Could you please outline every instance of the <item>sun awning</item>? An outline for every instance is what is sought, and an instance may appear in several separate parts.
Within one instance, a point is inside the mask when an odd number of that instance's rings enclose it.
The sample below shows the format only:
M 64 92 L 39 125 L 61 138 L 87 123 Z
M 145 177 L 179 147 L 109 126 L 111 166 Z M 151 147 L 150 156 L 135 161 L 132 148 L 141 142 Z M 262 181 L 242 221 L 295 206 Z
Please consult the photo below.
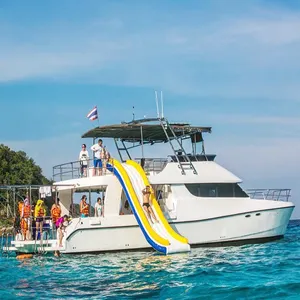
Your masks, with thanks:
M 159 124 L 130 123 L 123 123 L 121 124 L 112 125 L 104 126 L 100 126 L 92 129 L 82 135 L 82 138 L 109 138 L 120 139 L 126 142 L 136 142 L 141 141 L 141 134 L 143 137 L 143 141 L 154 142 L 166 142 L 167 138 L 163 127 Z M 211 127 L 207 127 L 191 126 L 188 124 L 172 123 L 170 124 L 176 136 L 182 138 L 189 138 L 196 133 L 211 132 Z M 170 128 L 166 128 L 167 133 L 170 138 L 174 138 Z

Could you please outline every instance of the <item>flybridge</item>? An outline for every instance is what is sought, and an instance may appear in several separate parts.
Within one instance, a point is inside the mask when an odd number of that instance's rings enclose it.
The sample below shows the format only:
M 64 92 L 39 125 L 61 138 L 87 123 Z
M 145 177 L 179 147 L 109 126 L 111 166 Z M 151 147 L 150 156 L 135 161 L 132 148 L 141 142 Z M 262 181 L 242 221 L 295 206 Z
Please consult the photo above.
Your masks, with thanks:
M 192 169 L 194 174 L 198 174 L 191 161 L 197 159 L 196 146 L 197 143 L 202 143 L 202 148 L 201 155 L 206 157 L 205 152 L 202 133 L 211 133 L 211 127 L 193 126 L 187 123 L 170 123 L 165 117 L 159 117 L 155 118 L 146 118 L 137 120 L 133 120 L 129 122 L 123 122 L 119 124 L 104 126 L 100 126 L 92 129 L 82 135 L 82 138 L 113 138 L 122 162 L 126 161 L 124 154 L 126 154 L 127 159 L 132 159 L 129 152 L 130 149 L 140 146 L 142 147 L 142 157 L 144 157 L 143 152 L 143 146 L 147 144 L 152 145 L 156 143 L 169 143 L 174 153 L 172 156 L 175 162 L 177 161 L 183 175 L 185 175 L 187 169 Z M 189 138 L 192 144 L 193 154 L 187 154 L 183 146 L 183 140 L 185 140 Z M 132 143 L 129 146 L 125 143 Z M 207 157 L 205 160 L 209 160 Z
M 128 122 L 123 122 L 119 124 L 101 126 L 94 128 L 87 132 L 82 135 L 82 138 L 96 138 L 100 137 L 109 138 L 114 138 L 121 139 L 127 142 L 139 142 L 143 140 L 144 144 L 146 142 L 152 143 L 165 142 L 169 139 L 166 135 L 166 131 L 170 139 L 180 138 L 184 139 L 192 137 L 196 138 L 196 134 L 201 135 L 205 132 L 211 133 L 211 127 L 193 126 L 187 123 L 170 123 L 164 118 L 147 118 L 143 119 L 135 120 Z M 169 126 L 163 130 L 167 122 Z M 175 131 L 173 136 L 172 131 Z M 142 135 L 140 134 L 142 129 Z

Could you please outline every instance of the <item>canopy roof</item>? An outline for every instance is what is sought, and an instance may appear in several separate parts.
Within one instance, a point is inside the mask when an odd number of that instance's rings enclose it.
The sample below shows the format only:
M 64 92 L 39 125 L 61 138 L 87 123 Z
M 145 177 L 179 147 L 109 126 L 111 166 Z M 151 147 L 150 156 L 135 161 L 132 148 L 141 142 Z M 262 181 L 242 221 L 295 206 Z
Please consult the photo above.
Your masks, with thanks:
M 166 135 L 161 125 L 162 124 L 145 124 L 145 120 L 141 120 L 128 123 L 124 123 L 113 125 L 104 126 L 100 126 L 90 130 L 82 135 L 82 138 L 111 138 L 120 139 L 126 142 L 136 142 L 141 141 L 141 132 L 142 130 L 143 140 L 144 141 L 152 143 L 157 142 L 163 142 L 167 141 Z M 211 133 L 211 127 L 206 127 L 190 126 L 189 124 L 185 124 L 171 123 L 170 125 L 175 133 L 177 137 L 187 138 L 197 133 L 207 132 Z M 166 131 L 171 140 L 174 137 L 169 127 Z M 149 120 L 154 122 L 154 119 Z

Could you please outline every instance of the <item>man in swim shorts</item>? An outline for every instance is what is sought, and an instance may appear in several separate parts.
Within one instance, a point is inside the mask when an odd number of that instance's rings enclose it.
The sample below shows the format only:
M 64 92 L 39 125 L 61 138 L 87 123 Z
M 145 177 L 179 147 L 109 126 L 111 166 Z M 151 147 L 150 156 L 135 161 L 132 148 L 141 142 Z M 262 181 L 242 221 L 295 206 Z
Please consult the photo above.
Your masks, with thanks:
M 153 222 L 152 219 L 156 222 L 158 222 L 158 221 L 152 209 L 151 204 L 152 206 L 152 201 L 150 197 L 151 193 L 150 186 L 146 186 L 146 188 L 142 190 L 143 196 L 143 208 L 147 215 L 149 219 Z
M 101 160 L 103 148 L 103 144 L 102 139 L 99 139 L 97 144 L 94 144 L 91 148 L 91 149 L 94 153 L 94 163 L 93 176 L 99 176 L 101 173 L 102 175 L 102 164 Z

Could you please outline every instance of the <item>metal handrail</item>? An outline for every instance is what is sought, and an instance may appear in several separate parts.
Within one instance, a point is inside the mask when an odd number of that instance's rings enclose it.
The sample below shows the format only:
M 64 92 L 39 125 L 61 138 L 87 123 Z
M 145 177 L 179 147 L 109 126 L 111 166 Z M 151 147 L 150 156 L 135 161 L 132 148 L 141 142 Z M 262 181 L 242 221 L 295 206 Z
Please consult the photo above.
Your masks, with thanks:
M 55 165 L 53 168 L 53 173 L 52 177 L 54 181 L 62 181 L 62 180 L 78 178 L 83 177 L 82 175 L 81 177 L 81 169 L 80 162 L 82 161 L 70 161 L 72 162 L 64 163 L 59 165 Z M 170 158 L 144 158 L 145 163 L 144 165 L 144 169 L 147 175 L 148 174 L 152 173 L 156 174 L 162 171 L 170 160 Z M 89 159 L 88 161 L 87 172 L 87 176 L 85 177 L 89 177 L 89 171 L 94 168 L 90 163 L 93 159 Z M 135 162 L 136 161 L 140 163 L 142 159 L 143 158 L 135 158 Z
M 162 171 L 165 167 L 169 160 L 167 159 L 169 158 L 144 158 L 144 169 L 147 175 L 148 173 L 148 176 L 151 172 L 156 174 Z M 141 158 L 136 158 L 135 160 L 139 162 L 141 161 Z
M 249 197 L 252 199 L 268 200 L 281 201 L 289 201 L 289 199 L 291 196 L 291 189 L 248 189 L 244 191 L 249 195 Z
M 92 167 L 90 163 L 94 159 L 90 159 L 86 161 L 88 162 L 87 166 L 87 175 L 85 176 L 81 173 L 81 162 L 83 162 L 79 160 L 77 161 L 73 161 L 66 163 L 61 164 L 59 165 L 55 165 L 53 168 L 53 172 L 52 177 L 54 181 L 63 181 L 63 180 L 79 178 L 83 177 L 90 177 L 90 170 L 94 168 L 92 164 Z
M 53 173 L 52 177 L 54 181 L 62 181 L 62 180 L 78 178 L 83 177 L 80 172 L 81 168 L 80 165 L 80 161 L 71 161 L 73 162 L 64 163 L 60 165 L 57 165 L 53 167 Z M 155 173 L 155 174 L 161 172 L 165 167 L 169 160 L 168 158 L 144 158 L 145 162 L 144 169 L 146 173 L 146 174 Z M 88 161 L 87 172 L 87 176 L 85 177 L 90 177 L 89 171 L 95 167 L 91 166 L 90 161 L 94 161 L 90 158 Z M 135 160 L 139 162 L 141 161 L 141 158 L 136 158 Z M 111 173 L 109 172 L 108 171 L 107 175 Z

